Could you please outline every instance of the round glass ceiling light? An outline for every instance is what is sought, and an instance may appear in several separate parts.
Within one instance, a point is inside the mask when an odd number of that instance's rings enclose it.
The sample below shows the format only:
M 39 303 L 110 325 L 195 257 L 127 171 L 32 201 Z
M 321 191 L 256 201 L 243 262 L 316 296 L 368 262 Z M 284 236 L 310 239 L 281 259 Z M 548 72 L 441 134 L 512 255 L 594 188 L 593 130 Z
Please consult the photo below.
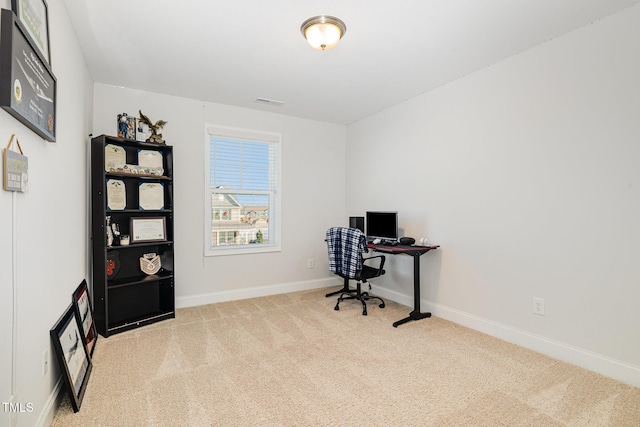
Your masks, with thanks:
M 333 16 L 322 15 L 307 19 L 301 26 L 301 32 L 311 47 L 318 50 L 329 50 L 336 46 L 346 31 L 346 26 L 343 21 Z

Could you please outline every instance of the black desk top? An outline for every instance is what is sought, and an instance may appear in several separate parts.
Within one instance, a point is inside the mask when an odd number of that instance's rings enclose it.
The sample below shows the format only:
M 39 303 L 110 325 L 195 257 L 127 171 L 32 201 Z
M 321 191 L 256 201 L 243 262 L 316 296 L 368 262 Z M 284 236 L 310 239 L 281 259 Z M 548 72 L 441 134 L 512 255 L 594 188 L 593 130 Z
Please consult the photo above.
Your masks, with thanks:
M 367 246 L 368 248 L 378 252 L 393 254 L 398 254 L 421 255 L 431 250 L 436 249 L 440 247 L 439 245 L 430 245 L 426 246 L 414 245 L 385 245 L 368 243 Z

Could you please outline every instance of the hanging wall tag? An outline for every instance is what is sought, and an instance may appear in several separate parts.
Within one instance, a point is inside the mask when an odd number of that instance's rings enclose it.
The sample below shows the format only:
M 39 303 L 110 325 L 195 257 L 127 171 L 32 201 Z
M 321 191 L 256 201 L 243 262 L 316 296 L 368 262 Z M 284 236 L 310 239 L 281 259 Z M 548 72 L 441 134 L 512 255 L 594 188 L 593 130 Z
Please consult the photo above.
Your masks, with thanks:
M 3 189 L 7 191 L 24 192 L 27 190 L 28 176 L 28 158 L 24 155 L 18 140 L 14 135 L 12 135 L 7 146 L 3 151 Z M 15 137 L 15 139 L 19 152 L 11 150 L 11 146 Z

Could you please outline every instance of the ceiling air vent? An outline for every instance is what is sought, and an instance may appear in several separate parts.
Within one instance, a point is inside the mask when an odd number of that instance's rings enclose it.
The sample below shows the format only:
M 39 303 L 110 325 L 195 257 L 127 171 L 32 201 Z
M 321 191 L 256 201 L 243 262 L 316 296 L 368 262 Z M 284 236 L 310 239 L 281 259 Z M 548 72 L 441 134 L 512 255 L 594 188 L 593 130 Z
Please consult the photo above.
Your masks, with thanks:
M 255 101 L 256 103 L 264 105 L 268 105 L 278 107 L 280 107 L 284 105 L 283 101 L 274 100 L 265 98 L 257 98 Z

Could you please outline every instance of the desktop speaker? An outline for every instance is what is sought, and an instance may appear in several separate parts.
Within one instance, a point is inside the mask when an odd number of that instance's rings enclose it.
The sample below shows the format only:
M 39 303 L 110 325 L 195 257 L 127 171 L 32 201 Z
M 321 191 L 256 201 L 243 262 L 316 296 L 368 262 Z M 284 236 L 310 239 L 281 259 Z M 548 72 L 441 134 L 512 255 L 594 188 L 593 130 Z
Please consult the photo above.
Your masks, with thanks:
M 402 245 L 412 245 L 415 243 L 415 239 L 410 237 L 403 237 L 399 239 L 399 243 Z
M 349 227 L 352 228 L 356 228 L 363 232 L 364 233 L 365 232 L 364 221 L 364 217 L 349 217 Z

